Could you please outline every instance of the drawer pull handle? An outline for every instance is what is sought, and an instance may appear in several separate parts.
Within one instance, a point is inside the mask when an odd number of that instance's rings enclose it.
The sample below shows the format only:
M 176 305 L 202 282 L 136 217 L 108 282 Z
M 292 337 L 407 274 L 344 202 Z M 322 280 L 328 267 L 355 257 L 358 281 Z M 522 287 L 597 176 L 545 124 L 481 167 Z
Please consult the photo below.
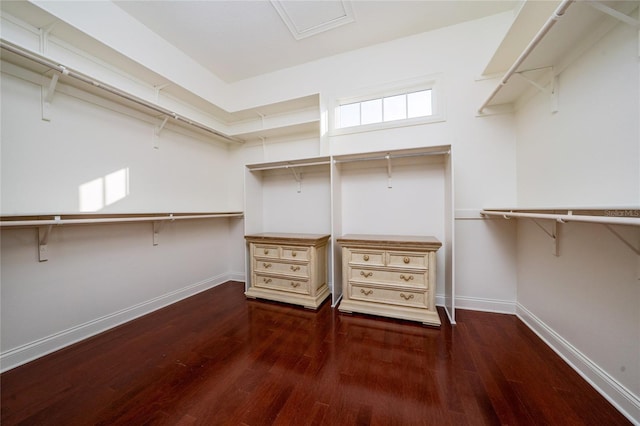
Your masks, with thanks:
M 370 260 L 369 259 L 369 255 L 364 254 L 366 255 L 363 256 L 363 260 L 366 261 Z
M 263 278 L 264 283 L 268 283 L 272 282 L 272 279 L 268 278 Z
M 414 279 L 413 275 L 405 276 L 403 273 L 402 275 L 401 273 L 400 278 L 406 282 L 407 282 Z
M 409 300 L 414 298 L 414 295 L 412 294 L 407 295 L 403 293 L 400 293 L 400 296 L 404 299 L 408 301 Z
M 360 289 L 360 292 L 366 296 L 367 296 L 373 293 L 373 290 L 371 289 L 366 290 L 364 289 Z
M 269 250 L 268 249 L 264 249 L 264 253 L 265 255 L 269 254 Z
M 290 269 L 294 272 L 298 271 L 300 270 L 300 266 L 290 266 Z
M 298 254 L 294 251 L 292 251 L 292 257 L 296 257 L 297 255 Z
M 273 265 L 270 263 L 263 263 L 263 267 L 267 269 L 271 267 Z
M 411 263 L 410 262 L 410 258 L 408 257 L 404 257 L 403 260 L 405 264 Z
M 295 282 L 292 281 L 290 284 L 292 287 L 297 288 L 300 284 L 301 283 Z
M 373 272 L 367 272 L 361 271 L 360 274 L 361 275 L 366 278 L 367 278 L 373 275 Z

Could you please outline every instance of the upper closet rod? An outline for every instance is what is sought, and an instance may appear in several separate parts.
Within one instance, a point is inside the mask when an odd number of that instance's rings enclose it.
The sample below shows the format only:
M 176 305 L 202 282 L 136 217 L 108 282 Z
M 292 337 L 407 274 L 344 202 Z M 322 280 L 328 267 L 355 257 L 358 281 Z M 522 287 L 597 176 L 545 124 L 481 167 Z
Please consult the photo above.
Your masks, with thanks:
M 450 154 L 450 150 L 446 150 L 444 151 L 440 151 L 426 152 L 406 154 L 392 155 L 388 154 L 383 156 L 371 157 L 360 157 L 349 159 L 335 159 L 333 163 L 341 163 L 354 162 L 376 160 L 387 160 L 392 159 L 412 157 L 429 156 Z
M 255 167 L 255 168 L 248 166 L 249 170 L 252 171 L 275 170 L 273 169 L 284 169 L 302 167 L 318 165 L 325 165 L 331 163 L 328 161 L 320 161 L 318 162 L 314 162 L 295 164 L 288 164 L 278 165 L 259 167 Z
M 67 76 L 74 78 L 92 86 L 99 88 L 117 96 L 147 108 L 164 115 L 169 116 L 175 119 L 226 140 L 237 143 L 244 143 L 243 140 L 227 135 L 214 129 L 179 115 L 176 113 L 115 88 L 105 83 L 96 80 L 79 72 L 72 70 L 65 66 L 52 61 L 4 40 L 0 39 L 0 47 L 6 50 L 44 66 L 51 68 Z
M 478 110 L 478 114 L 482 114 L 483 111 L 512 76 L 522 64 L 533 50 L 555 24 L 564 14 L 569 7 L 575 0 L 563 0 L 551 16 L 530 42 L 525 49 L 506 73 L 501 80 L 499 84 Z

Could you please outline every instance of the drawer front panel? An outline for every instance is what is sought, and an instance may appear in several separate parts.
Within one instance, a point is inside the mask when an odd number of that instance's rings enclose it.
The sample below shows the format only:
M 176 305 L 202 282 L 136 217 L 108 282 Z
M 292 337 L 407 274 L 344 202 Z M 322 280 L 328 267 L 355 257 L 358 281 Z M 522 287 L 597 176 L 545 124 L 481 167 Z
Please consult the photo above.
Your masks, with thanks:
M 410 306 L 422 308 L 428 308 L 428 296 L 426 292 L 416 292 L 401 290 L 383 289 L 364 286 L 356 284 L 349 285 L 350 292 L 349 299 L 357 300 L 406 306 Z
M 352 250 L 350 250 L 348 262 L 351 264 L 367 265 L 380 266 L 384 266 L 384 252 L 380 251 L 353 250 Z
M 254 259 L 254 267 L 257 272 L 261 272 L 283 274 L 301 277 L 309 277 L 309 268 L 308 264 L 294 264 L 290 263 L 273 261 L 264 259 Z
M 309 248 L 305 247 L 291 247 L 283 246 L 282 249 L 282 254 L 281 259 L 299 260 L 309 260 Z
M 256 244 L 254 248 L 254 256 L 258 257 L 271 258 L 279 258 L 279 247 L 274 245 Z
M 425 269 L 428 268 L 428 253 L 412 253 L 392 252 L 388 252 L 388 266 L 393 267 L 421 268 Z
M 279 278 L 275 277 L 260 275 L 256 274 L 253 284 L 256 287 L 266 288 L 294 293 L 306 294 L 310 294 L 309 282 L 303 280 Z
M 369 282 L 395 284 L 398 285 L 428 289 L 428 279 L 427 274 L 423 271 L 393 271 L 381 269 L 363 269 L 354 267 L 350 269 L 349 281 Z

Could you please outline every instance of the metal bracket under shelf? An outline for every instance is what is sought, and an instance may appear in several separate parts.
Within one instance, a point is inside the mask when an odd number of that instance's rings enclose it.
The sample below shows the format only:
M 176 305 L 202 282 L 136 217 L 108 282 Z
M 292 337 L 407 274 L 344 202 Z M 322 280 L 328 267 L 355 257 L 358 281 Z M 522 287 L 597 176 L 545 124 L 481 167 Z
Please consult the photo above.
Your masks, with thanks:
M 559 250 L 559 231 L 560 229 L 558 225 L 560 223 L 564 223 L 557 220 L 553 220 L 552 223 L 551 231 L 549 231 L 543 226 L 534 218 L 530 219 L 541 229 L 552 239 L 552 254 L 557 257 L 560 255 Z

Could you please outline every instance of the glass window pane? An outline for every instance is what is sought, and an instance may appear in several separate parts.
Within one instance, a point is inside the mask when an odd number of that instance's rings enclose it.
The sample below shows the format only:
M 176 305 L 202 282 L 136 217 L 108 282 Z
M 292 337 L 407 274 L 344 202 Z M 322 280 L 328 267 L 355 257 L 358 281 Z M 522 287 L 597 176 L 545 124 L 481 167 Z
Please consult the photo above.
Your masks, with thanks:
M 425 90 L 423 91 L 411 93 L 407 95 L 408 113 L 408 118 L 421 117 L 428 116 L 432 115 L 432 97 L 431 99 L 432 91 L 430 90 Z
M 340 126 L 341 128 L 360 125 L 360 103 L 354 103 L 352 104 L 342 105 L 339 107 L 340 115 Z
M 376 99 L 361 103 L 361 123 L 362 125 L 382 122 L 382 99 Z
M 407 117 L 406 112 L 406 95 L 399 95 L 391 97 L 384 98 L 384 122 L 408 118 Z

